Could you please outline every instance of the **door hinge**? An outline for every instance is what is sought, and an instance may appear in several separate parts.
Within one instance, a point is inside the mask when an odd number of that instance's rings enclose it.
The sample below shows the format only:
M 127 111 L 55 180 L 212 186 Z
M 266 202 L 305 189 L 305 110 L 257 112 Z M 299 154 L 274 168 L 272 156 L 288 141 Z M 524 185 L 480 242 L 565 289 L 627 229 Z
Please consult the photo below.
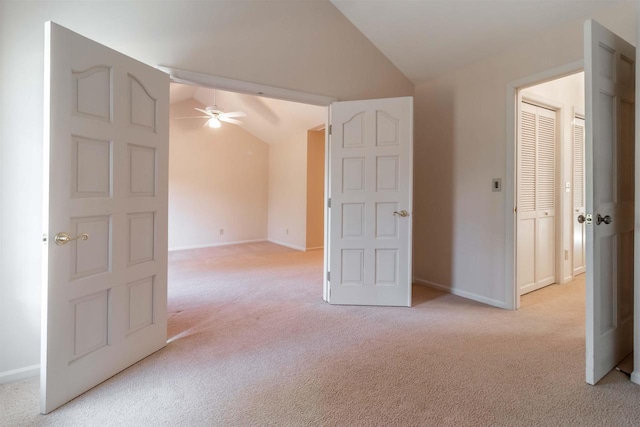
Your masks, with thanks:
M 328 270 L 327 275 L 327 281 L 330 281 L 330 273 Z
M 329 128 L 329 135 L 332 135 L 332 126 L 330 123 Z
M 327 203 L 327 207 L 330 208 L 331 208 L 331 198 L 328 198 Z
M 514 207 L 514 213 L 517 214 L 517 207 L 518 206 Z

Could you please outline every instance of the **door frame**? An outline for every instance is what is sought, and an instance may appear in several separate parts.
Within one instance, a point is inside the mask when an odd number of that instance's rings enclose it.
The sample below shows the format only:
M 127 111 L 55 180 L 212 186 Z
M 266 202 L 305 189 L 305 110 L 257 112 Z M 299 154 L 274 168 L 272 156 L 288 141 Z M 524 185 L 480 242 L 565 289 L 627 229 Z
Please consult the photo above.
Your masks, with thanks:
M 155 68 L 169 74 L 171 82 L 192 85 L 257 96 L 326 107 L 327 113 L 325 120 L 325 152 L 324 221 L 323 288 L 323 300 L 328 302 L 329 290 L 328 272 L 329 268 L 329 234 L 330 210 L 328 206 L 328 200 L 330 196 L 330 171 L 329 166 L 330 146 L 329 142 L 330 128 L 329 123 L 330 105 L 339 100 L 331 97 L 249 82 L 221 77 L 214 75 L 184 70 L 159 65 Z
M 562 152 L 564 139 L 562 130 L 565 125 L 563 118 L 563 113 L 567 107 L 562 103 L 532 94 L 523 94 L 522 91 L 533 85 L 517 88 L 516 125 L 521 111 L 521 103 L 523 102 L 555 112 L 556 120 L 555 130 L 556 139 L 554 173 L 556 182 L 556 193 L 554 203 L 555 207 L 554 224 L 554 241 L 553 243 L 555 252 L 554 263 L 554 283 L 565 283 L 565 273 L 563 268 L 562 255 L 562 244 L 566 231 L 563 226 L 563 217 L 566 206 L 563 200 L 563 193 L 560 185 L 565 172 L 564 167 L 564 158 Z M 517 177 L 518 153 L 519 139 L 516 126 L 515 153 L 516 158 L 515 181 L 515 202 L 517 206 L 517 196 L 519 188 L 519 182 Z M 516 252 L 517 248 L 518 231 L 517 214 L 514 210 L 515 232 Z M 517 282 L 517 256 L 516 258 L 516 294 L 518 298 L 518 308 L 520 301 L 520 294 Z
M 520 306 L 520 299 L 517 289 L 516 253 L 517 241 L 515 208 L 517 203 L 516 171 L 517 157 L 517 114 L 519 110 L 518 100 L 519 90 L 531 86 L 543 83 L 580 72 L 584 69 L 584 60 L 579 60 L 564 65 L 516 80 L 508 84 L 506 94 L 507 120 L 506 133 L 506 163 L 505 196 L 505 309 L 517 310 Z
M 574 137 L 575 120 L 578 119 L 584 120 L 586 123 L 586 112 L 583 110 L 579 110 L 574 107 L 572 108 L 572 139 Z M 586 274 L 586 236 L 583 236 L 583 255 L 585 258 L 585 264 L 582 272 L 577 274 Z M 572 277 L 576 277 L 575 270 L 573 265 L 573 261 L 574 254 L 572 245 L 571 251 L 572 251 L 571 255 L 572 259 L 570 272 Z M 571 187 L 573 192 L 575 187 L 573 181 L 575 169 L 575 163 L 572 159 L 572 167 L 571 174 L 572 182 Z M 576 225 L 575 221 L 572 221 L 570 233 L 573 239 L 575 231 Z M 572 196 L 571 200 L 571 204 L 572 216 L 574 213 L 574 199 Z M 583 187 L 583 191 L 587 192 L 586 191 L 586 179 L 584 179 Z M 573 153 L 573 145 L 574 141 L 572 140 L 572 155 Z M 584 158 L 584 151 L 583 156 Z M 585 204 L 586 206 L 586 199 Z M 585 137 L 586 140 L 586 134 Z

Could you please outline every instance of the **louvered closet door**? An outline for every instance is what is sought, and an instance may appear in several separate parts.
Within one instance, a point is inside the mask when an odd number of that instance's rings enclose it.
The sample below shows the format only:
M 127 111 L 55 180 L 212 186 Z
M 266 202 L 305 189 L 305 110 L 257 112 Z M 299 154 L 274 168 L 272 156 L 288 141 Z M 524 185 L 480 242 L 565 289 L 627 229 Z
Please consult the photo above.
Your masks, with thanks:
M 557 132 L 556 125 L 556 112 L 524 102 L 522 101 L 519 128 L 520 134 L 518 156 L 519 185 L 518 192 L 518 233 L 517 256 L 518 286 L 521 295 L 551 284 L 555 282 L 555 243 L 556 153 Z
M 573 130 L 573 222 L 573 274 L 577 275 L 585 272 L 585 225 L 578 222 L 578 215 L 585 215 L 585 180 L 584 157 L 585 129 L 585 120 L 575 116 Z

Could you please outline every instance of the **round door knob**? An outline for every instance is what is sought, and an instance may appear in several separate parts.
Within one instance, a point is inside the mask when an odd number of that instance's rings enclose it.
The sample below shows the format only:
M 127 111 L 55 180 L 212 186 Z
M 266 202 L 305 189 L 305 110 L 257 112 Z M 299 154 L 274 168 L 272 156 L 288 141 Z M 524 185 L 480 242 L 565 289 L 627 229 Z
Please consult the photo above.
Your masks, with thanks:
M 599 225 L 603 222 L 608 225 L 609 223 L 610 225 L 613 221 L 610 215 L 605 215 L 604 217 L 599 214 L 597 216 L 597 225 Z
M 405 217 L 409 216 L 409 214 L 406 210 L 405 210 L 398 211 L 394 211 L 393 214 L 401 217 Z
M 581 224 L 584 223 L 586 219 L 584 215 L 582 214 L 581 214 L 577 217 L 577 221 Z

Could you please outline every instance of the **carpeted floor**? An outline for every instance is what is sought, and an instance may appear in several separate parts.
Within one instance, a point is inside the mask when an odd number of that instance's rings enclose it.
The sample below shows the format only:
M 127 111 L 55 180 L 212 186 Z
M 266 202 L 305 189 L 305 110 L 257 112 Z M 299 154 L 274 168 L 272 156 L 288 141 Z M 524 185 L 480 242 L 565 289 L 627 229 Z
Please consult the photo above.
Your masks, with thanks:
M 170 253 L 169 345 L 47 416 L 37 415 L 37 378 L 0 386 L 0 425 L 129 426 L 425 426 L 640 425 L 640 386 L 632 384 L 622 372 L 613 371 L 595 388 L 584 383 L 584 280 L 561 286 L 551 286 L 523 297 L 521 310 L 512 313 L 424 287 L 413 286 L 413 308 L 330 306 L 321 300 L 322 251 L 302 253 L 268 243 L 255 244 Z

